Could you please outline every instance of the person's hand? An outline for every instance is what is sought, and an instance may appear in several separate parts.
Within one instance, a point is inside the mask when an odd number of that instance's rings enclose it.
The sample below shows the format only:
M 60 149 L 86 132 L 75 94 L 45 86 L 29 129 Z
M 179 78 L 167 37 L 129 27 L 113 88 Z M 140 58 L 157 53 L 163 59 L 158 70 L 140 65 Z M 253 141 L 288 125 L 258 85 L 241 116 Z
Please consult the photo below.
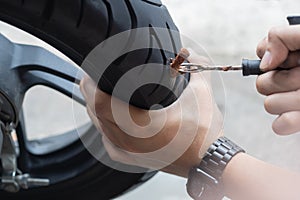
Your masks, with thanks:
M 81 90 L 86 100 L 88 113 L 93 122 L 101 133 L 103 133 L 102 140 L 109 155 L 113 160 L 132 165 L 149 168 L 156 170 L 163 170 L 167 172 L 182 176 L 187 176 L 188 170 L 192 167 L 200 163 L 201 159 L 208 148 L 218 137 L 222 136 L 223 118 L 212 96 L 211 89 L 207 83 L 207 79 L 202 75 L 192 75 L 189 85 L 177 101 L 166 108 L 149 111 L 137 108 L 119 100 L 97 89 L 95 83 L 89 77 L 85 77 L 81 82 Z
M 262 60 L 260 68 L 264 71 L 271 71 L 258 77 L 257 82 L 257 88 L 260 93 L 267 96 L 265 103 L 265 109 L 271 114 L 278 115 L 278 117 L 273 124 L 273 130 L 278 134 L 285 135 L 294 133 L 300 131 L 300 64 L 300 26 L 277 27 L 270 30 L 267 38 L 260 42 L 257 48 L 257 54 Z M 288 69 L 286 70 L 273 70 L 279 67 Z

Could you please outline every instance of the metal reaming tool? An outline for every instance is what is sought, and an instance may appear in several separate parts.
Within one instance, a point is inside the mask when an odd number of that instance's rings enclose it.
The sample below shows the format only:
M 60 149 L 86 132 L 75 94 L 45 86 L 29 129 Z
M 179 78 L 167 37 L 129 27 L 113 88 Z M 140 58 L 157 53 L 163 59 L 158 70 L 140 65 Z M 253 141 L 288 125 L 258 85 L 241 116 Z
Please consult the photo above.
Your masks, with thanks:
M 221 66 L 222 65 L 210 66 L 201 64 L 189 63 L 182 63 L 179 68 L 178 71 L 182 73 L 198 73 L 204 71 L 242 71 L 243 75 L 243 76 L 256 75 L 260 75 L 264 73 L 264 72 L 261 71 L 260 66 L 261 60 L 253 60 L 243 59 L 242 61 L 242 65 L 232 66 L 233 65 Z

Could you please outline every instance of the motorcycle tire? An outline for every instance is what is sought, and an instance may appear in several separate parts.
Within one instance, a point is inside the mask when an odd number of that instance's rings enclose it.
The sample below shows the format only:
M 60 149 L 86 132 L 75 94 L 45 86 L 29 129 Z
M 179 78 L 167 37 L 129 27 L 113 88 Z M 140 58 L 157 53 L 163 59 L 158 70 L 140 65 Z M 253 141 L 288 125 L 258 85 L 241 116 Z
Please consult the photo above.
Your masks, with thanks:
M 80 66 L 88 54 L 101 42 L 114 35 L 131 29 L 145 27 L 159 27 L 174 31 L 178 31 L 165 6 L 158 0 L 0 0 L 0 20 L 23 30 L 39 38 L 60 51 Z M 79 140 L 61 150 L 42 156 L 34 155 L 26 150 L 26 146 L 22 140 L 23 127 L 21 119 L 17 131 L 19 135 L 21 153 L 18 159 L 19 168 L 23 171 L 37 177 L 50 177 L 51 184 L 46 187 L 38 187 L 20 191 L 16 193 L 8 193 L 0 190 L 0 199 L 62 199 L 66 198 L 76 200 L 87 199 L 92 200 L 113 198 L 144 182 L 156 173 L 143 173 L 139 174 L 122 172 L 108 167 L 95 160 Z M 138 63 L 130 55 L 126 55 L 118 60 L 114 65 L 113 73 L 105 75 L 107 80 L 122 76 L 122 63 L 135 62 L 135 65 L 150 62 L 167 64 L 169 58 L 175 56 L 173 52 L 177 52 L 181 47 L 181 42 L 178 34 L 173 34 L 170 30 L 170 40 L 174 48 L 172 53 L 162 50 L 147 49 L 139 52 L 140 57 Z M 143 108 L 148 109 L 155 103 L 159 103 L 166 107 L 175 101 L 176 97 L 165 88 L 155 85 L 138 88 L 139 90 L 130 101 L 133 105 Z M 100 81 L 98 84 L 100 88 L 108 93 L 112 93 L 111 85 Z M 179 92 L 183 91 L 186 83 L 178 82 L 179 86 Z M 154 40 L 160 44 L 159 35 L 155 35 Z M 162 69 L 156 73 L 164 73 Z M 145 94 L 150 99 L 144 99 Z

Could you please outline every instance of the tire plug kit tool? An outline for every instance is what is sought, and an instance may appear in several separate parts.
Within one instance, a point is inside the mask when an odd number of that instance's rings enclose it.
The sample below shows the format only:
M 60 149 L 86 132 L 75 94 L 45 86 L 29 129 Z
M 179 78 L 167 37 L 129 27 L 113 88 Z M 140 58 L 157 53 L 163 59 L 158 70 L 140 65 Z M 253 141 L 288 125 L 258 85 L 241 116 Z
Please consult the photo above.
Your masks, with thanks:
M 243 59 L 241 65 L 234 66 L 230 65 L 226 66 L 211 66 L 202 64 L 190 63 L 183 63 L 187 58 L 189 55 L 188 49 L 182 48 L 180 52 L 175 59 L 171 59 L 171 67 L 175 70 L 180 73 L 198 73 L 204 71 L 242 71 L 243 75 L 243 76 L 258 75 L 265 73 L 266 72 L 261 71 L 260 66 L 261 60 L 253 60 Z M 300 16 L 288 16 L 287 19 L 288 20 L 290 25 L 299 25 L 300 23 Z M 279 68 L 276 69 L 279 70 L 283 70 L 285 69 Z
M 172 68 L 180 73 L 197 73 L 205 71 L 242 71 L 243 76 L 256 75 L 260 75 L 264 73 L 265 72 L 261 71 L 260 66 L 261 60 L 253 60 L 243 59 L 241 65 L 235 65 L 237 66 L 229 65 L 225 66 L 217 65 L 211 66 L 203 64 L 191 63 L 183 63 L 187 58 L 189 54 L 187 49 L 182 48 L 180 52 L 175 59 L 171 59 L 171 68 Z

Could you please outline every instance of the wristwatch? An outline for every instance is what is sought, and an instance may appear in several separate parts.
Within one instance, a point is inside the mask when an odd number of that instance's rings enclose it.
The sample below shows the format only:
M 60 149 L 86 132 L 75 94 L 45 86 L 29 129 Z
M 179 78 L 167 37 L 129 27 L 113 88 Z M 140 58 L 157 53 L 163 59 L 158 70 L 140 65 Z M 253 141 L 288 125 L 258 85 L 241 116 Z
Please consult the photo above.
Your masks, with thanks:
M 195 200 L 221 200 L 224 196 L 222 180 L 221 178 L 224 170 L 227 165 L 232 158 L 232 157 L 241 152 L 245 152 L 243 149 L 225 137 L 222 137 L 217 140 L 210 146 L 202 160 L 199 165 L 194 167 L 189 171 L 188 180 L 186 185 L 188 194 Z

